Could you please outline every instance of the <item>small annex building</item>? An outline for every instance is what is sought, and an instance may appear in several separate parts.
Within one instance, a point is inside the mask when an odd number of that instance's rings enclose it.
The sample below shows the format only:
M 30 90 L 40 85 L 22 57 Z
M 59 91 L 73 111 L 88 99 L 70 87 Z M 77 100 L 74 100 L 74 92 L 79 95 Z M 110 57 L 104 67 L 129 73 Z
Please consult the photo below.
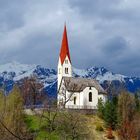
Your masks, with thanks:
M 99 84 L 97 80 L 93 79 L 84 78 L 76 77 L 72 77 L 72 66 L 71 62 L 69 49 L 68 44 L 67 31 L 65 25 L 64 30 L 62 42 L 59 58 L 58 67 L 58 84 L 57 88 L 58 92 L 57 99 L 58 106 L 61 107 L 76 109 L 97 109 L 98 101 L 98 99 L 102 99 L 103 102 L 106 102 L 107 98 L 107 94 L 100 84 Z

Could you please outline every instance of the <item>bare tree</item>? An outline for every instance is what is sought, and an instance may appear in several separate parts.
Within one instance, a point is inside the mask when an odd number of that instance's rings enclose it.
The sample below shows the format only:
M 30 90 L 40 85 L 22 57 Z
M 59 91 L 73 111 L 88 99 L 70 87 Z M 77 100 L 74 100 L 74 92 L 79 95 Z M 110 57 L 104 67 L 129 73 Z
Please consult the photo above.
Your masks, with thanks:
M 36 105 L 38 101 L 39 102 L 42 102 L 43 100 L 44 95 L 42 91 L 44 90 L 42 90 L 43 88 L 43 84 L 40 83 L 35 76 L 33 76 L 29 78 L 25 78 L 23 79 L 21 84 L 20 85 L 21 92 L 24 100 L 24 104 L 26 105 L 33 106 L 31 105 Z
M 46 99 L 47 101 L 45 103 L 43 108 L 38 109 L 34 109 L 32 110 L 34 115 L 39 118 L 39 125 L 38 127 L 39 131 L 35 132 L 36 137 L 41 129 L 42 130 L 45 132 L 46 132 L 47 135 L 43 137 L 41 137 L 45 140 L 47 139 L 48 140 L 52 140 L 54 135 L 55 135 L 57 130 L 58 130 L 58 125 L 59 125 L 56 120 L 57 117 L 59 112 L 57 107 L 55 106 L 57 105 L 51 105 L 47 102 L 49 102 L 48 100 L 50 99 Z M 52 134 L 53 132 L 53 136 Z
M 133 95 L 125 91 L 123 91 L 119 96 L 118 105 L 119 121 L 119 135 L 121 140 L 128 140 L 138 137 L 138 132 L 140 132 L 140 128 L 139 124 L 140 122 L 139 117 L 140 119 L 140 114 L 138 113 L 137 113 L 136 109 L 136 105 L 135 100 Z
M 60 135 L 62 140 L 71 139 L 71 140 L 75 140 L 82 139 L 80 140 L 86 139 L 90 139 L 89 137 L 90 131 L 88 127 L 87 126 L 87 119 L 79 113 L 73 112 L 61 112 L 57 118 L 58 124 L 59 122 L 59 127 L 58 131 Z
M 120 93 L 122 93 L 120 92 L 126 89 L 126 88 L 124 83 L 119 81 L 104 81 L 103 86 L 106 92 L 108 93 L 109 97 L 113 97 L 118 95 Z

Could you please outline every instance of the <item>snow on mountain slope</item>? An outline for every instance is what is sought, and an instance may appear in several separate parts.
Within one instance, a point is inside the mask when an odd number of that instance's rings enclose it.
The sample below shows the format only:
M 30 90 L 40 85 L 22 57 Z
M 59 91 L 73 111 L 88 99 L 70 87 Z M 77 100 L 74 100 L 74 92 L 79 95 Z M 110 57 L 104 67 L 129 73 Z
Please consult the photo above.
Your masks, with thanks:
M 95 78 L 97 80 L 101 83 L 102 83 L 106 80 L 110 81 L 117 80 L 121 82 L 125 82 L 125 80 L 123 80 L 127 77 L 126 76 L 119 74 L 115 74 L 107 70 L 103 67 L 99 68 L 96 67 L 92 67 L 86 70 L 82 70 L 74 68 L 73 70 L 74 72 L 74 76 L 80 77 L 91 78 Z
M 15 62 L 8 63 L 3 65 L 0 65 L 0 76 L 2 76 L 5 78 L 3 79 L 8 79 L 9 77 L 9 79 L 13 78 L 14 81 L 17 81 L 22 79 L 26 77 L 29 77 L 35 74 L 42 82 L 45 82 L 46 78 L 49 82 L 52 82 L 55 78 L 56 80 L 56 71 L 54 70 L 44 68 L 39 65 L 35 65 L 21 64 L 17 62 L 13 61 Z
M 33 65 L 21 64 L 17 62 L 12 62 L 10 63 L 5 64 L 1 65 L 0 66 L 0 86 L 6 85 L 4 86 L 8 92 L 11 90 L 15 82 L 16 82 L 26 77 L 29 77 L 33 75 L 36 75 L 37 79 L 45 86 L 43 87 L 51 86 L 49 85 L 55 82 L 57 77 L 56 75 L 56 71 L 52 69 L 48 69 L 43 67 L 39 65 Z
M 86 77 L 84 76 L 88 74 L 86 70 L 82 69 L 73 68 L 73 75 L 75 76 Z
M 37 66 L 35 65 L 21 64 L 17 62 L 13 61 L 13 62 L 1 65 L 0 66 L 0 73 L 5 72 L 3 71 L 10 72 L 15 72 L 17 77 L 19 75 L 20 75 L 27 71 L 29 71 L 35 68 Z
M 36 74 L 41 81 L 43 82 L 43 80 L 47 79 L 50 83 L 55 81 L 53 80 L 57 78 L 57 72 L 53 69 L 48 69 L 43 67 L 39 65 L 33 65 L 21 64 L 17 62 L 11 62 L 13 63 L 9 63 L 2 65 L 0 65 L 0 75 L 3 76 L 4 74 L 6 78 L 6 75 L 8 79 L 8 75 L 12 77 L 14 81 L 17 81 L 25 77 L 28 77 L 34 74 Z M 110 80 L 111 81 L 116 80 L 123 81 L 124 83 L 124 79 L 126 76 L 118 74 L 114 74 L 111 72 L 102 67 L 100 68 L 94 67 L 90 67 L 92 68 L 86 69 L 87 70 L 81 69 L 73 68 L 73 76 L 77 77 L 94 78 L 98 80 L 101 83 L 106 80 Z M 132 82 L 132 79 L 131 80 Z
M 125 82 L 124 78 L 127 77 L 119 74 L 113 74 L 109 72 L 105 73 L 107 74 L 102 75 L 98 75 L 96 78 L 96 80 L 97 80 L 101 83 L 102 83 L 106 80 L 110 81 L 117 80 L 121 82 Z
M 11 90 L 15 82 L 16 82 L 24 78 L 25 77 L 29 77 L 32 75 L 36 75 L 37 79 L 44 85 L 44 89 L 48 92 L 46 93 L 55 94 L 56 96 L 57 90 L 57 73 L 55 69 L 51 69 L 43 67 L 40 65 L 33 65 L 21 64 L 17 62 L 12 62 L 2 65 L 0 65 L 0 86 L 1 86 L 5 84 L 6 90 L 9 91 Z M 84 69 L 79 69 L 73 68 L 73 76 L 78 77 L 90 78 L 94 78 L 97 80 L 103 85 L 105 81 L 111 81 L 115 83 L 116 81 L 120 83 L 124 83 L 127 89 L 132 92 L 136 91 L 139 87 L 140 89 L 140 78 L 134 77 L 129 77 L 119 74 L 115 74 L 107 70 L 106 68 L 102 67 L 90 67 L 92 68 Z

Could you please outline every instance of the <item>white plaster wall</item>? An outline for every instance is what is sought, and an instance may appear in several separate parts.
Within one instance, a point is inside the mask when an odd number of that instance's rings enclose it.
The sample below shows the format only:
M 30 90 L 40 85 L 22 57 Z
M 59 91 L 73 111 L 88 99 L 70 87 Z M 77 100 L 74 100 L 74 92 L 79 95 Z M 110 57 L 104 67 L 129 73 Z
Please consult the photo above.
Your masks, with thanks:
M 57 73 L 58 82 L 57 85 L 57 89 L 59 89 L 60 84 L 62 77 L 62 67 L 60 57 L 59 58 L 58 64 Z M 59 71 L 60 71 L 60 72 L 59 73 Z
M 61 82 L 61 80 L 63 76 L 68 77 L 72 77 L 72 66 L 69 60 L 68 56 L 66 56 L 66 57 L 63 64 L 61 64 L 61 61 L 59 56 L 58 67 L 58 72 L 57 70 L 58 76 L 58 83 L 57 88 L 58 90 Z M 65 74 L 65 68 L 68 68 L 68 74 Z M 65 60 L 68 60 L 68 62 L 66 65 Z
M 72 66 L 69 60 L 68 56 L 66 56 L 66 57 L 63 64 L 62 69 L 62 75 L 66 77 L 72 77 Z M 68 74 L 65 74 L 65 68 L 68 68 Z M 66 65 L 65 60 L 69 61 L 68 62 Z
M 91 90 L 89 87 L 87 87 L 81 92 L 80 93 L 78 92 L 73 93 L 67 91 L 64 85 L 64 80 L 62 80 L 62 82 L 58 95 L 58 105 L 61 100 L 65 101 L 65 99 L 63 95 L 61 95 L 62 92 L 66 94 L 68 100 L 71 94 L 72 94 L 72 95 L 69 101 L 67 102 L 65 107 L 68 108 L 73 108 L 80 109 L 78 108 L 84 109 L 82 108 L 86 109 L 84 108 L 93 109 L 97 109 L 98 101 L 99 98 L 102 98 L 103 102 L 106 102 L 107 98 L 108 97 L 104 94 L 98 94 L 98 90 L 96 88 L 92 87 L 91 86 Z M 89 92 L 92 92 L 92 102 L 89 102 Z M 74 97 L 76 97 L 76 104 L 74 104 Z
M 66 103 L 66 107 L 72 108 L 70 107 L 74 106 L 75 106 L 75 107 L 80 105 L 80 97 L 81 97 L 79 92 L 72 93 L 70 92 L 66 91 L 66 93 L 68 97 L 69 98 L 71 94 L 72 94 L 71 98 L 70 98 L 69 102 Z M 74 97 L 76 97 L 76 104 L 74 104 Z
M 64 85 L 64 81 L 63 79 L 59 90 L 57 94 L 57 102 L 59 106 L 60 102 L 63 102 L 64 101 L 64 97 L 62 93 L 65 93 L 66 90 Z
M 98 100 L 98 91 L 93 87 L 92 86 L 90 91 L 89 87 L 88 87 L 86 88 L 81 92 L 79 93 L 77 92 L 73 94 L 70 101 L 68 103 L 67 101 L 66 107 L 71 108 L 97 108 Z M 89 102 L 89 92 L 92 92 L 92 102 Z M 74 97 L 76 97 L 76 105 L 74 105 Z M 68 91 L 65 93 L 69 96 L 70 93 Z
M 96 108 L 96 107 L 98 103 L 98 92 L 96 88 L 92 87 L 91 88 L 90 90 L 89 87 L 86 87 L 83 91 L 83 105 L 89 106 L 89 107 L 93 106 L 92 107 Z M 92 94 L 92 102 L 89 102 L 89 92 L 93 93 Z

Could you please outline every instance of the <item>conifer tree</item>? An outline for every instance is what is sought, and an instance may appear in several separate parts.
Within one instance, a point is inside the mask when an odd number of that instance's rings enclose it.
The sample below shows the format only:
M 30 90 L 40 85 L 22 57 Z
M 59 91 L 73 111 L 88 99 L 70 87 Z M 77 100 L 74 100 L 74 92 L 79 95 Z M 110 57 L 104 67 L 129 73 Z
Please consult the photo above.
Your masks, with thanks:
M 101 118 L 103 119 L 104 117 L 104 111 L 105 109 L 104 104 L 101 98 L 99 99 L 98 100 L 98 107 L 97 105 L 98 110 L 97 115 Z
M 109 101 L 108 100 L 105 104 L 104 117 L 105 122 L 107 126 L 108 127 L 114 129 L 116 129 L 118 121 L 118 120 L 117 116 L 118 118 L 117 111 L 117 104 L 113 102 L 113 100 Z
M 140 91 L 138 91 L 135 93 L 135 97 L 136 109 L 139 113 L 140 111 Z

